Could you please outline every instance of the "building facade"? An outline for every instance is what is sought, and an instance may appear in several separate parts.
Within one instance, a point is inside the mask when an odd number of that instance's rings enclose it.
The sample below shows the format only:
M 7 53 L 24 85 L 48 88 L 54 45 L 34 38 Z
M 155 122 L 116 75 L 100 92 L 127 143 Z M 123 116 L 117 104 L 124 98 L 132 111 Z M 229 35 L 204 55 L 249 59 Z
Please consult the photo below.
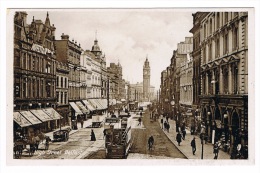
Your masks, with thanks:
M 201 21 L 210 13 L 208 12 L 198 12 L 193 14 L 193 26 L 191 30 L 190 31 L 193 35 L 193 49 L 192 53 L 193 61 L 193 87 L 193 99 L 192 108 L 193 106 L 192 112 L 194 116 L 194 123 L 193 125 L 194 131 L 200 133 L 201 128 L 201 113 L 200 108 L 199 95 L 201 95 L 201 78 L 200 74 L 201 70 L 200 63 L 201 65 L 201 60 L 200 37 L 200 27 Z
M 69 73 L 70 69 L 67 64 L 57 61 L 56 66 L 56 90 L 57 104 L 56 109 L 57 111 L 63 118 L 61 122 L 62 126 L 69 125 L 70 125 L 70 121 L 69 112 L 70 112 L 69 107 L 69 103 L 68 98 L 69 94 L 68 87 L 68 83 Z
M 206 134 L 210 142 L 214 142 L 221 139 L 230 144 L 232 149 L 236 149 L 237 145 L 240 144 L 244 147 L 248 144 L 248 16 L 247 12 L 211 12 L 200 22 L 200 47 L 202 56 L 201 57 L 201 84 L 200 107 L 203 121 L 205 122 L 206 128 Z
M 110 94 L 110 99 L 116 99 L 117 101 L 121 101 L 119 100 L 123 99 L 124 88 L 122 76 L 122 67 L 118 61 L 118 64 L 112 63 L 111 62 L 109 67 L 107 67 L 107 71 L 109 78 L 110 82 L 109 87 L 110 85 L 110 89 L 109 96 Z
M 183 106 L 184 112 L 185 122 L 187 127 L 190 127 L 194 122 L 194 117 L 192 113 L 193 94 L 193 87 L 192 83 L 193 71 L 193 60 L 189 53 L 188 55 L 187 53 L 187 59 L 183 62 L 181 63 L 180 70 L 180 104 L 182 108 Z
M 92 95 L 92 59 L 88 52 L 89 51 L 83 51 L 81 55 L 81 66 L 85 67 L 83 68 L 85 69 L 81 72 L 85 74 L 83 75 L 85 76 L 81 77 L 82 81 L 82 90 L 86 90 L 84 91 L 82 91 L 82 97 L 85 97 L 85 99 L 94 97 Z
M 68 81 L 68 101 L 70 106 L 68 107 L 70 108 L 69 113 L 70 122 L 72 125 L 72 129 L 76 128 L 76 123 L 86 111 L 82 112 L 76 104 L 76 103 L 80 103 L 81 96 L 80 92 L 81 86 L 81 80 L 80 75 L 81 71 L 80 60 L 82 49 L 78 43 L 77 45 L 77 42 L 73 40 L 69 40 L 69 35 L 65 35 L 64 32 L 61 36 L 61 40 L 55 40 L 55 45 L 56 51 L 57 61 L 67 64 L 69 68 Z
M 14 65 L 13 63 L 14 71 L 14 111 L 19 111 L 23 116 L 30 115 L 30 117 L 38 116 L 42 121 L 33 122 L 33 119 L 29 119 L 31 126 L 27 130 L 32 134 L 35 129 L 37 129 L 45 132 L 51 129 L 51 124 L 57 125 L 57 120 L 44 119 L 45 113 L 42 112 L 42 108 L 55 108 L 56 106 L 57 100 L 55 92 L 56 86 L 56 58 L 54 44 L 56 28 L 50 22 L 48 12 L 44 23 L 40 20 L 32 20 L 31 24 L 27 24 L 27 12 L 16 12 L 14 18 Z M 16 124 L 13 128 L 17 128 Z M 41 112 L 41 115 L 37 113 Z

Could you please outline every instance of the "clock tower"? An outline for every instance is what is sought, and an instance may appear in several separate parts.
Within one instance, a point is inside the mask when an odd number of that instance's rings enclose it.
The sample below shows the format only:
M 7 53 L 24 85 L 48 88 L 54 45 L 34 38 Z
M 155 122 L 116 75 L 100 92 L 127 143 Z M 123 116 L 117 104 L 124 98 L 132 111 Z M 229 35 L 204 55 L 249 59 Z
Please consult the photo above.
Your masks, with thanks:
M 143 101 L 150 101 L 150 68 L 148 58 L 147 56 L 143 67 Z

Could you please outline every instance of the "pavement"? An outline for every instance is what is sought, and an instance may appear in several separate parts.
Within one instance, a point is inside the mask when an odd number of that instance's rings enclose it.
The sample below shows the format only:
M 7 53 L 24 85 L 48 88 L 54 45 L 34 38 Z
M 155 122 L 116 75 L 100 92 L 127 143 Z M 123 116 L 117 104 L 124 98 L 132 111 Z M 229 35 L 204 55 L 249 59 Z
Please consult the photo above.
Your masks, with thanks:
M 56 129 L 53 130 L 53 131 L 46 133 L 45 132 L 45 136 L 49 136 L 51 140 L 50 145 L 50 146 L 55 143 L 51 141 L 53 141 L 53 133 L 60 130 L 60 128 L 58 128 Z M 92 124 L 92 120 L 91 119 L 87 119 L 89 120 L 84 121 L 83 128 L 87 128 L 88 127 Z M 81 125 L 82 124 L 78 123 L 77 124 L 78 129 L 76 130 L 72 130 L 69 132 L 69 136 L 75 133 L 80 129 L 81 129 Z M 45 148 L 45 140 L 43 141 L 41 141 L 39 145 L 39 149 L 42 150 L 46 149 Z M 61 127 L 62 130 L 70 128 L 71 130 L 71 126 L 63 126 L 65 127 Z
M 202 145 L 199 136 L 195 136 L 196 144 L 196 152 L 194 156 L 192 153 L 192 149 L 190 144 L 192 139 L 193 139 L 194 135 L 191 135 L 189 129 L 186 129 L 186 136 L 184 141 L 183 139 L 179 147 L 178 144 L 176 140 L 176 125 L 174 120 L 169 119 L 170 128 L 169 132 L 166 131 L 162 129 L 162 130 L 166 135 L 171 142 L 189 159 L 201 159 L 202 152 Z M 211 159 L 211 161 L 214 157 L 213 149 L 213 145 L 210 143 L 206 143 L 205 145 L 204 143 L 203 155 L 203 159 Z M 143 123 L 140 125 L 138 125 L 138 119 L 141 115 L 131 114 L 133 115 L 131 119 L 132 119 L 131 126 L 134 128 L 139 128 L 143 129 L 144 128 Z M 230 159 L 230 155 L 222 150 L 221 148 L 219 151 L 218 159 Z M 93 120 L 89 119 L 85 121 L 84 122 L 83 128 L 87 128 L 91 127 L 92 121 Z M 86 150 L 85 152 L 80 154 L 77 158 L 78 159 L 86 157 L 91 151 Z M 47 133 L 45 133 L 45 135 L 50 137 L 52 141 L 53 139 L 53 132 L 61 130 L 58 128 L 51 132 Z M 75 133 L 79 130 L 81 129 L 81 124 L 79 123 L 77 124 L 78 128 L 77 130 L 71 130 L 68 135 L 71 135 Z M 50 147 L 54 149 L 59 146 L 54 142 L 50 142 Z M 44 146 L 45 141 L 44 141 L 39 145 L 39 149 L 42 150 L 45 148 L 45 144 Z M 71 127 L 69 126 L 65 126 L 60 129 L 66 129 Z M 161 119 L 159 117 L 158 122 L 159 124 L 160 123 Z M 163 121 L 166 121 L 165 117 Z M 97 145 L 93 143 L 93 146 Z M 98 136 L 98 134 L 95 135 Z
M 178 144 L 176 140 L 176 122 L 173 120 L 169 119 L 170 128 L 169 132 L 165 131 L 162 129 L 166 135 L 179 150 L 189 159 L 201 159 L 202 152 L 202 146 L 200 138 L 197 134 L 197 136 L 191 135 L 190 131 L 187 127 L 186 129 L 186 133 L 185 140 L 182 140 L 182 141 L 179 147 Z M 209 143 L 207 143 L 203 145 L 203 159 L 214 159 L 213 146 L 213 144 Z M 226 152 L 225 152 L 221 149 L 219 149 L 218 159 L 230 159 L 230 155 Z M 194 136 L 195 137 L 196 145 L 196 150 L 195 155 L 193 155 L 192 151 L 191 142 Z M 161 126 L 160 120 L 161 122 L 161 118 L 159 118 L 158 121 L 160 124 Z M 165 117 L 163 122 L 166 121 Z

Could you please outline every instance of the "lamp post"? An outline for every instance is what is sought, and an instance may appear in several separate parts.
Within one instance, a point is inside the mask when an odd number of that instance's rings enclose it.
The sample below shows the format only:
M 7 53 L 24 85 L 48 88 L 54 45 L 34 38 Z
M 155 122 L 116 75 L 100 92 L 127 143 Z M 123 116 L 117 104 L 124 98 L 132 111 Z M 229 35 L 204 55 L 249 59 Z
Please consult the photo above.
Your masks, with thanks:
M 205 131 L 205 127 L 202 123 L 201 127 L 201 131 L 200 136 L 202 148 L 201 153 L 201 159 L 203 159 L 204 145 L 204 139 Z

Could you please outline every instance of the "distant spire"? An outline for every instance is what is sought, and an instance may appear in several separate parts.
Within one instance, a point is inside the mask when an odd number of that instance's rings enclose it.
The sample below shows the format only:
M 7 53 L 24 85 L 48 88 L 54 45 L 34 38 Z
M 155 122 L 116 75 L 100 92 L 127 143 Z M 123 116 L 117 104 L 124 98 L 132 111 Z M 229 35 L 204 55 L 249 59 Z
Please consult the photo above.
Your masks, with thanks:
M 95 32 L 95 40 L 97 40 L 97 29 Z
M 33 23 L 34 21 L 34 15 L 33 17 Z
M 47 12 L 47 17 L 49 17 L 48 10 Z

